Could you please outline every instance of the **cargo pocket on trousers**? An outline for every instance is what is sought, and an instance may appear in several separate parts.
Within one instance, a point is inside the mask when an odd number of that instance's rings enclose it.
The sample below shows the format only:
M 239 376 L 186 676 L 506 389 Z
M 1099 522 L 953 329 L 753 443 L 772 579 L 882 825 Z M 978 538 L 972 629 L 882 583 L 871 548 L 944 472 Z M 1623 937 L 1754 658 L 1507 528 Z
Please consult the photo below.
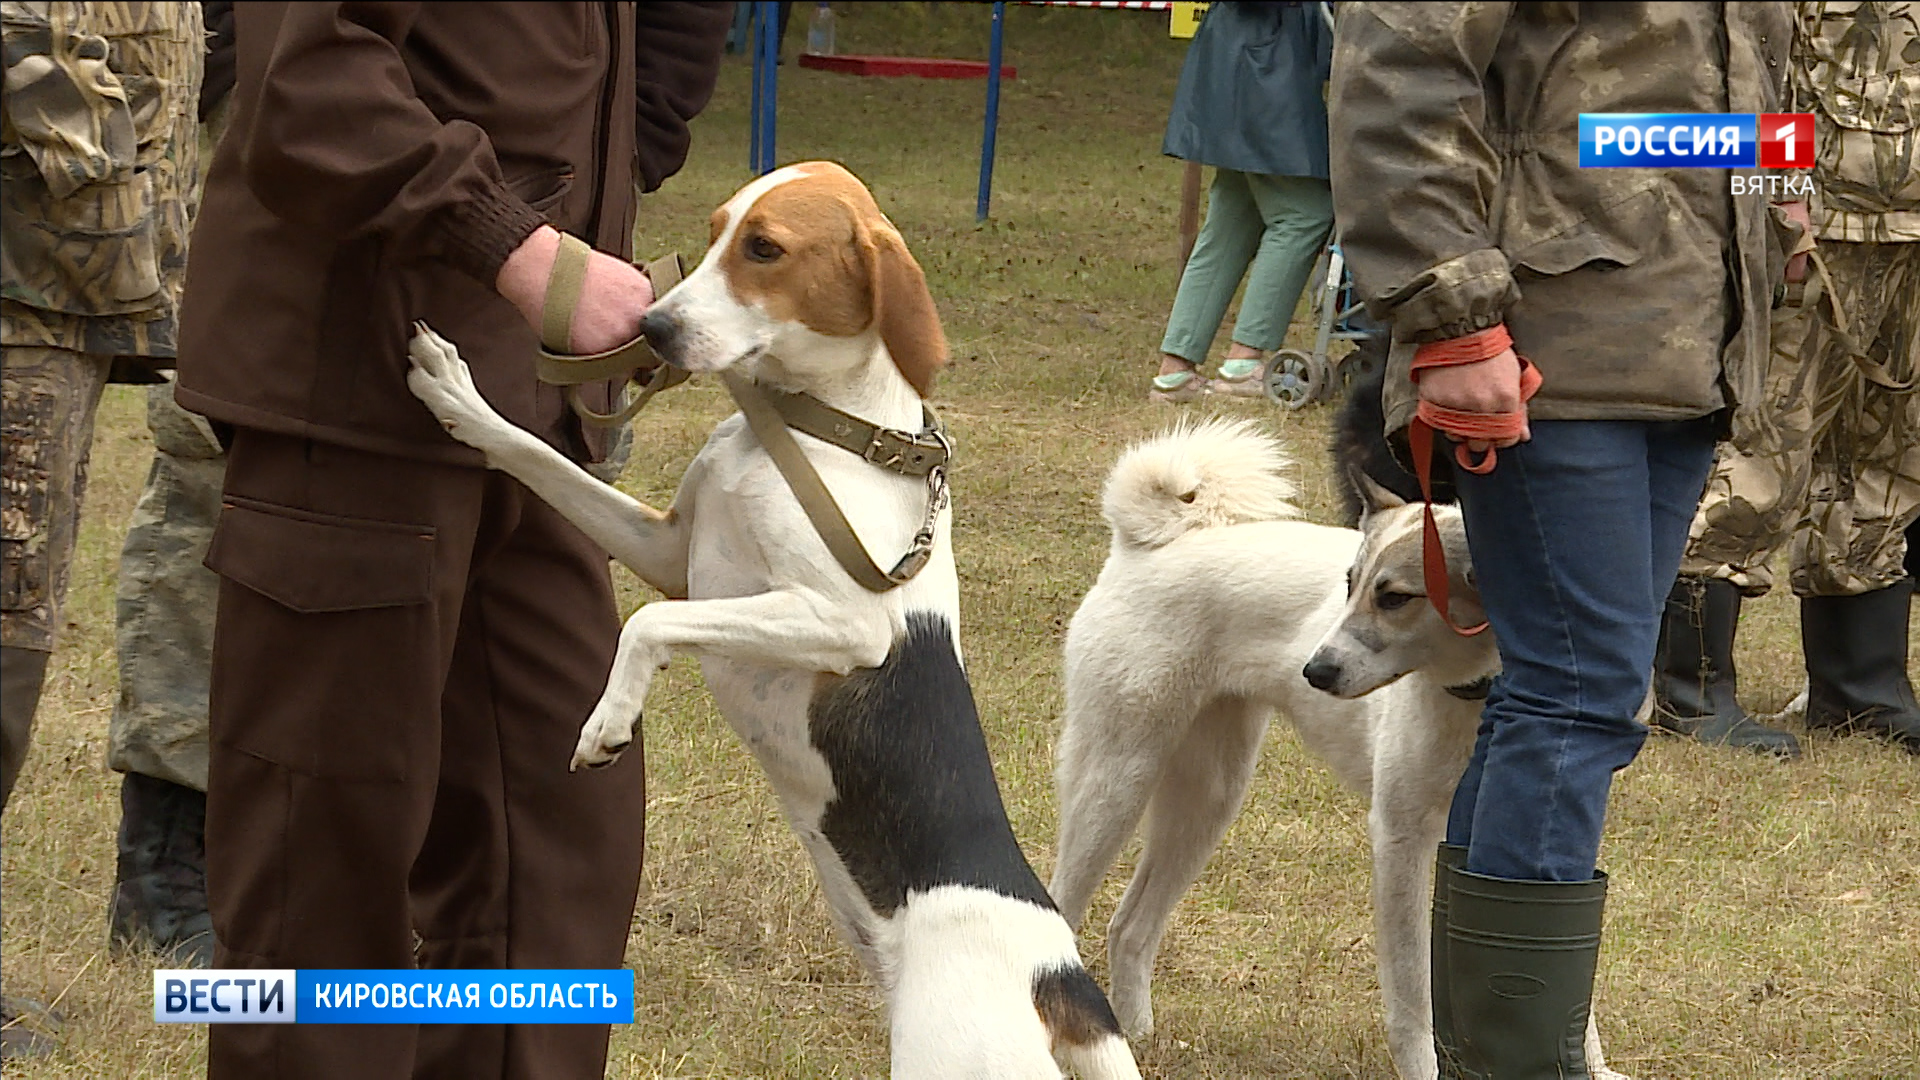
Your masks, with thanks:
M 437 746 L 441 667 L 433 601 L 434 527 L 317 514 L 228 495 L 204 563 L 226 581 L 247 591 L 222 601 L 216 635 L 214 742 L 305 774 L 343 779 L 401 780 L 418 767 L 429 767 Z

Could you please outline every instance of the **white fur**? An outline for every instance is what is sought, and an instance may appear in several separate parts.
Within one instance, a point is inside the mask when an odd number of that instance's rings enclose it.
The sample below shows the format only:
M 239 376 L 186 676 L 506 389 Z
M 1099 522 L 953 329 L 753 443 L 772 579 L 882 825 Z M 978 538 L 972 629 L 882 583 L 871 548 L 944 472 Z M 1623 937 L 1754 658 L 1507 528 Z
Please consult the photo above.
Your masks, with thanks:
M 894 1034 L 895 1076 L 1058 1077 L 1031 995 L 1036 971 L 1077 954 L 1066 922 L 1053 912 L 978 889 L 951 887 L 913 896 L 888 919 L 871 908 L 819 826 L 835 794 L 831 770 L 809 741 L 808 708 L 818 672 L 844 674 L 883 663 L 912 610 L 944 615 L 958 642 L 958 591 L 947 510 L 939 516 L 931 562 L 912 581 L 883 595 L 866 591 L 839 567 L 776 469 L 737 414 L 720 424 L 684 475 L 673 509 L 665 515 L 592 478 L 535 437 L 507 423 L 481 398 L 453 346 L 423 326 L 413 342 L 409 385 L 454 437 L 485 452 L 488 465 L 510 473 L 670 599 L 645 605 L 625 623 L 606 692 L 583 727 L 572 766 L 611 763 L 630 742 L 653 677 L 677 651 L 696 654 L 716 704 L 768 774 L 788 818 L 816 865 L 835 921 L 887 997 Z M 699 267 L 656 307 L 682 317 L 689 369 L 715 371 L 746 361 L 758 375 L 881 425 L 916 430 L 921 422 L 921 399 L 896 368 L 876 332 L 834 339 L 737 302 L 716 257 L 755 198 L 800 174 L 786 168 L 752 182 L 728 203 L 730 222 Z M 837 447 L 797 434 L 798 441 L 868 549 L 883 566 L 906 550 L 927 508 L 926 482 L 879 469 Z M 1128 1080 L 1139 1075 L 1121 1039 L 1121 1051 L 1084 1076 Z
M 1369 798 L 1376 939 L 1390 1053 L 1404 1080 L 1431 1080 L 1438 1070 L 1432 1045 L 1428 942 L 1432 865 L 1455 784 L 1470 756 L 1481 705 L 1445 692 L 1498 669 L 1490 634 L 1465 639 L 1449 631 L 1424 599 L 1387 614 L 1371 611 L 1372 581 L 1384 574 L 1419 582 L 1419 507 L 1398 505 L 1369 515 L 1362 532 L 1295 521 L 1278 444 L 1248 427 L 1213 424 L 1166 434 L 1126 453 L 1111 472 L 1104 503 L 1115 536 L 1108 562 L 1071 623 L 1066 644 L 1066 715 L 1056 760 L 1062 819 L 1051 895 L 1076 927 L 1125 841 L 1145 819 L 1139 864 L 1109 926 L 1110 1000 L 1130 1036 L 1152 1032 L 1152 964 L 1177 901 L 1198 877 L 1242 805 L 1266 728 L 1276 710 L 1292 721 L 1304 745 L 1328 764 L 1344 783 Z M 1325 646 L 1345 669 L 1339 698 L 1308 685 L 1302 667 Z M 1460 533 L 1458 511 L 1440 508 L 1443 530 Z M 1597 1035 L 1589 1026 L 1590 1063 L 1601 1066 Z M 1375 652 L 1357 644 L 1358 631 L 1385 647 Z M 1350 603 L 1345 582 L 1351 566 L 1357 583 Z

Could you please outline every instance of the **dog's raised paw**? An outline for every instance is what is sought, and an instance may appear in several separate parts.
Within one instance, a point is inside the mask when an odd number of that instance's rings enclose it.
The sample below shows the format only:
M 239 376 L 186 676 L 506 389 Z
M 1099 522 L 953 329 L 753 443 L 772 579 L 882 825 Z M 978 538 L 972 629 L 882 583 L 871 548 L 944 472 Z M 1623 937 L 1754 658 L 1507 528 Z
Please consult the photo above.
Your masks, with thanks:
M 600 768 L 614 764 L 631 744 L 639 721 L 637 717 L 630 723 L 608 722 L 596 714 L 590 718 L 583 727 L 568 770 L 577 772 L 581 767 Z

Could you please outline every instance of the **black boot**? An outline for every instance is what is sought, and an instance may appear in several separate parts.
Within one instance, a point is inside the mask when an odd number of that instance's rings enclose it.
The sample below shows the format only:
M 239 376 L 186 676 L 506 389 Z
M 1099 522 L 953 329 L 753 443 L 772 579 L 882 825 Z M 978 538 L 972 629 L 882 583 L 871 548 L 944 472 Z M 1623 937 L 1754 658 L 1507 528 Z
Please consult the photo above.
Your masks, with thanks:
M 1590 1080 L 1585 1043 L 1606 890 L 1605 875 L 1578 884 L 1495 879 L 1454 867 L 1447 871 L 1450 888 L 1448 919 L 1448 982 L 1454 1029 L 1461 1055 L 1460 1076 L 1472 1080 Z
M 1853 596 L 1806 597 L 1801 600 L 1802 634 L 1808 683 L 1807 727 L 1872 734 L 1920 755 L 1920 707 L 1906 666 L 1909 621 L 1914 582 L 1909 577 L 1883 589 Z
M 35 714 L 41 694 L 50 654 L 43 651 L 12 646 L 0 647 L 0 809 L 8 801 L 30 745 Z
M 1653 722 L 1661 728 L 1683 734 L 1705 743 L 1758 751 L 1788 758 L 1801 756 L 1798 741 L 1791 733 L 1762 725 L 1748 717 L 1737 701 L 1733 646 L 1742 600 L 1738 589 L 1729 581 L 1683 576 L 1677 580 L 1667 600 L 1656 655 L 1654 679 L 1655 703 Z
M 1463 1080 L 1449 985 L 1448 948 L 1450 871 L 1464 866 L 1467 855 L 1467 847 L 1441 843 L 1437 851 L 1434 875 L 1430 944 L 1430 978 L 1433 1031 L 1438 1070 L 1438 1080 Z
M 116 953 L 142 949 L 155 949 L 180 968 L 210 967 L 215 940 L 206 899 L 204 834 L 205 794 L 143 774 L 129 773 L 123 778 L 115 889 L 110 908 L 110 944 Z

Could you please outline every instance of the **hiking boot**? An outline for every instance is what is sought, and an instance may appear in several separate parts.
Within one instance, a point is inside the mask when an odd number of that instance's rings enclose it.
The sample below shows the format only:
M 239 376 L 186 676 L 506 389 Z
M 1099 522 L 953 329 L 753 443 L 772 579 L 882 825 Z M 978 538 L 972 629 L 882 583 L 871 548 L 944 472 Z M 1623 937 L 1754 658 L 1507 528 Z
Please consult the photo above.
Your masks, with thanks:
M 1459 866 L 1444 869 L 1449 884 L 1446 982 L 1460 1058 L 1458 1077 L 1497 1080 L 1592 1080 L 1585 1046 L 1606 889 L 1604 873 L 1589 882 L 1570 883 L 1507 880 L 1472 873 Z
M 0 1062 L 48 1056 L 57 1044 L 56 1036 L 60 1029 L 62 1018 L 58 1013 L 37 1002 L 8 995 L 0 995 Z
M 1206 396 L 1210 391 L 1209 381 L 1190 370 L 1157 375 L 1154 379 L 1147 398 L 1152 402 L 1166 404 L 1190 402 Z
M 116 954 L 149 949 L 162 953 L 168 963 L 181 968 L 206 968 L 211 965 L 214 937 L 206 896 L 204 835 L 205 795 L 199 791 L 139 773 L 126 773 L 121 790 L 122 816 L 117 839 L 116 879 L 109 915 L 111 947 Z
M 1726 580 L 1681 576 L 1667 598 L 1656 656 L 1653 684 L 1655 705 L 1651 719 L 1654 725 L 1708 744 L 1751 750 L 1791 759 L 1802 754 L 1797 738 L 1789 732 L 1765 726 L 1750 718 L 1738 703 L 1733 647 L 1742 601 L 1738 588 Z
M 1920 709 L 1906 664 L 1913 579 L 1906 578 L 1889 587 L 1858 595 L 1805 597 L 1801 603 L 1803 649 L 1809 681 L 1805 721 L 1808 727 L 1842 732 L 1871 734 L 1920 755 Z

